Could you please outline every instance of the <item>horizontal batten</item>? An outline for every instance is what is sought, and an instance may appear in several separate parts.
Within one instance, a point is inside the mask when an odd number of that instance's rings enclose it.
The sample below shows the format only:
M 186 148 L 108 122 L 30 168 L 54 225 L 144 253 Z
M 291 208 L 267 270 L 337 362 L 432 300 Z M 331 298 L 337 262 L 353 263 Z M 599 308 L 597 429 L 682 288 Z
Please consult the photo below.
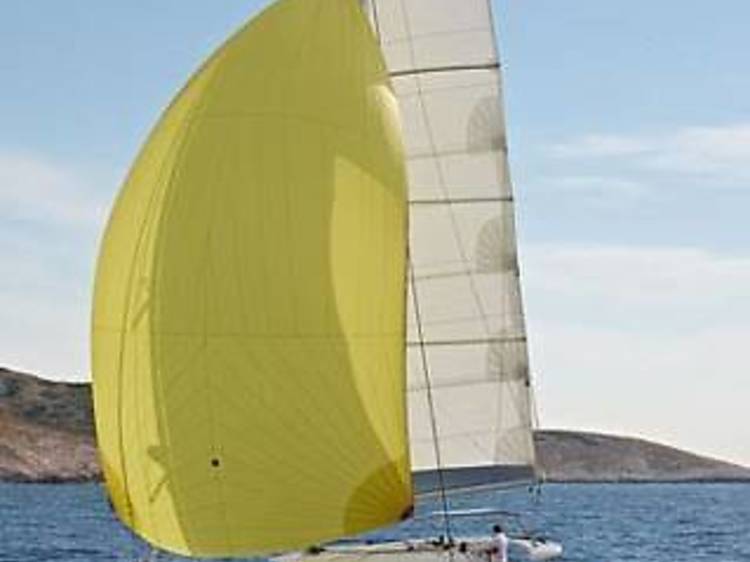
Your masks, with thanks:
M 513 196 L 497 196 L 495 197 L 478 197 L 456 198 L 415 199 L 408 202 L 411 206 L 431 205 L 442 205 L 465 204 L 473 204 L 497 202 L 513 202 Z
M 494 62 L 492 63 L 460 65 L 453 65 L 433 67 L 429 67 L 395 71 L 390 73 L 390 78 L 395 78 L 431 74 L 451 72 L 486 70 L 493 70 L 501 68 L 499 62 Z
M 441 340 L 423 341 L 425 342 L 413 341 L 407 341 L 407 347 L 417 347 L 422 346 L 433 347 L 456 346 L 463 346 L 480 345 L 498 343 L 521 343 L 526 342 L 526 336 L 514 336 L 510 337 L 479 338 L 471 339 Z

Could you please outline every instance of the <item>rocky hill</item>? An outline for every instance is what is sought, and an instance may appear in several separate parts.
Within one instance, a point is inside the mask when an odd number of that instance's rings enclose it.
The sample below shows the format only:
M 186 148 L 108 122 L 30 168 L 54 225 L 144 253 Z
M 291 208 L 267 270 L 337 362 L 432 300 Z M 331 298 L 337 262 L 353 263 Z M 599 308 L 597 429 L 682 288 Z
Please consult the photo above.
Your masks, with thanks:
M 0 368 L 0 480 L 57 482 L 62 481 L 82 481 L 97 478 L 99 473 L 93 430 L 90 384 L 79 384 L 57 383 Z
M 0 368 L 0 480 L 23 482 L 70 482 L 92 480 L 100 477 L 93 429 L 90 386 L 86 384 L 57 383 Z M 549 481 L 570 482 L 634 481 L 639 482 L 687 481 L 750 481 L 750 470 L 641 440 L 587 433 L 560 431 L 539 431 L 536 437 L 541 467 Z
M 652 482 L 750 481 L 750 469 L 685 452 L 681 450 L 640 439 L 571 431 L 542 431 L 537 433 L 536 438 L 539 462 L 548 481 L 569 482 Z

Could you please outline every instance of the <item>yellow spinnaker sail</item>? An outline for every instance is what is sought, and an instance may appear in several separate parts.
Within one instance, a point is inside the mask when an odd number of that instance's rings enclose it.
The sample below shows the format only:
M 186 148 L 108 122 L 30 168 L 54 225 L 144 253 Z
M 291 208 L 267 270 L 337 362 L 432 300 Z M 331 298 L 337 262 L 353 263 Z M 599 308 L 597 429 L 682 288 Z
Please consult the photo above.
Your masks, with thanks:
M 98 438 L 108 489 L 118 516 L 139 535 L 162 549 L 194 556 L 233 556 L 298 548 L 394 522 L 408 512 L 412 501 L 405 415 L 405 329 L 406 180 L 397 111 L 380 51 L 356 0 L 283 0 L 273 5 L 227 42 L 197 73 L 162 117 L 135 163 L 112 214 L 98 261 L 93 320 L 94 393 Z

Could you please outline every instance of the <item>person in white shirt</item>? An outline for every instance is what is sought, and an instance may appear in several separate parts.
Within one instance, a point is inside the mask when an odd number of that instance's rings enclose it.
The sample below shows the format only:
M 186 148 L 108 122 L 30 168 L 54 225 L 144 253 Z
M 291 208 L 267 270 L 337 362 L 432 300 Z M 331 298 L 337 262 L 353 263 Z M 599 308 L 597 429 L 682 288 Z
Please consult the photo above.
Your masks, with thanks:
M 495 525 L 493 528 L 493 532 L 492 545 L 489 558 L 491 562 L 508 562 L 508 552 L 509 540 L 507 536 L 500 525 Z

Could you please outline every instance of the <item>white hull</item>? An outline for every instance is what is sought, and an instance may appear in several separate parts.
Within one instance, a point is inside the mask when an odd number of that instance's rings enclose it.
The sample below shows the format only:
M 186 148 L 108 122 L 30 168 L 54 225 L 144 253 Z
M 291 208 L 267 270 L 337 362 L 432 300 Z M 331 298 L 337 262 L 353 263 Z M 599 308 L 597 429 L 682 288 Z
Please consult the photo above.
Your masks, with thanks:
M 335 545 L 327 546 L 319 552 L 294 553 L 272 559 L 276 562 L 298 562 L 305 560 L 320 562 L 347 562 L 355 560 L 359 562 L 389 562 L 402 559 L 406 562 L 434 562 L 438 561 L 475 562 L 493 562 L 497 558 L 488 554 L 494 544 L 491 537 L 460 537 L 455 539 L 454 545 L 450 548 L 427 541 L 420 540 L 408 541 L 398 541 L 369 544 Z M 540 561 L 556 559 L 562 555 L 563 549 L 559 543 L 534 539 L 511 538 L 510 545 L 527 560 Z
M 561 544 L 550 541 L 541 541 L 537 539 L 511 539 L 511 544 L 517 546 L 524 554 L 528 560 L 539 561 L 551 560 L 561 557 L 563 553 L 563 548 Z

